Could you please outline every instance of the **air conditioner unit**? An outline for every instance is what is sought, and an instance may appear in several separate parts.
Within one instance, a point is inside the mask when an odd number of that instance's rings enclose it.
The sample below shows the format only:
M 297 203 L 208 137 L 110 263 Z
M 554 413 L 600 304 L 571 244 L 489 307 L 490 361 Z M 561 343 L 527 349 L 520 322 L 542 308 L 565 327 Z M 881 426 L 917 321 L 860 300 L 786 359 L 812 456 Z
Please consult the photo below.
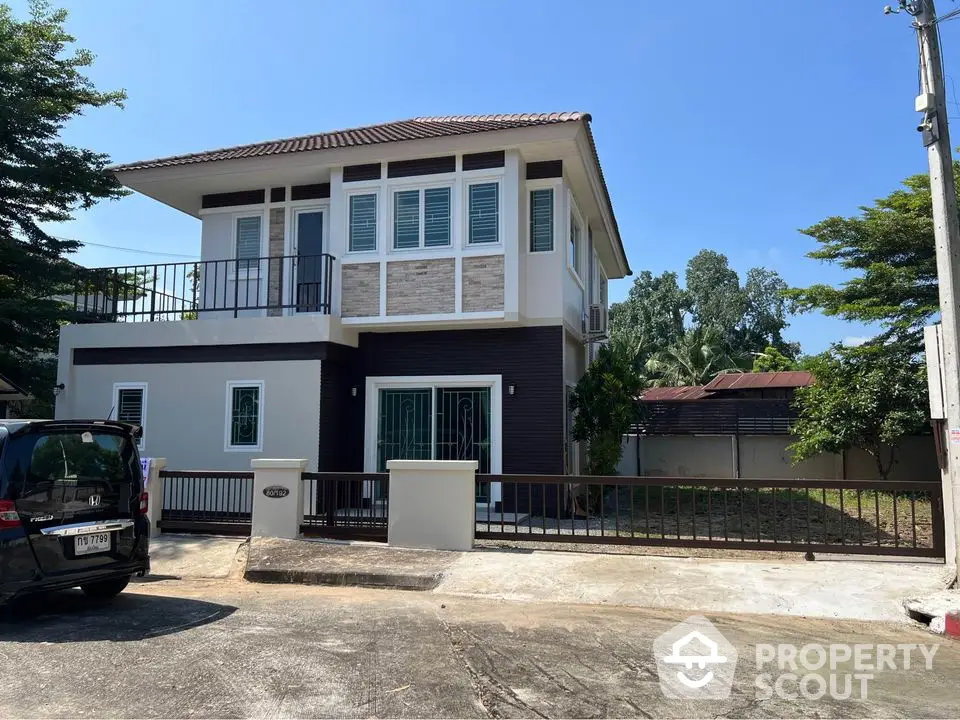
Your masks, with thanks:
M 607 332 L 607 306 L 598 303 L 589 305 L 588 334 L 592 336 L 606 336 Z

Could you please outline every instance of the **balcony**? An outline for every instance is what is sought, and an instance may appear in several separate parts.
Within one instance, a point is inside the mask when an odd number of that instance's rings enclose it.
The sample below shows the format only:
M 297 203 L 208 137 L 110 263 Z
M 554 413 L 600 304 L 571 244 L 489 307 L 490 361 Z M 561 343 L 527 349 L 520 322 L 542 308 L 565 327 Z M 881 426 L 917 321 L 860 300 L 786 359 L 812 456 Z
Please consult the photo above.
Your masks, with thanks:
M 62 298 L 73 306 L 77 322 L 144 322 L 173 321 L 210 318 L 279 316 L 306 313 L 329 315 L 331 310 L 333 255 L 299 255 L 126 266 L 77 270 L 72 296 Z

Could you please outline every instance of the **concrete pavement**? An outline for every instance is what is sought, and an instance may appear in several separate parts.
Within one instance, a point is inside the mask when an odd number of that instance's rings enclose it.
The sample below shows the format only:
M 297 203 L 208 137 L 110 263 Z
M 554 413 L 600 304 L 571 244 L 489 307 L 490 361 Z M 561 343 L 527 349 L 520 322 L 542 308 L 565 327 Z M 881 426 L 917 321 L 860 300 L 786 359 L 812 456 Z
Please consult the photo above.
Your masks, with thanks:
M 163 533 L 150 540 L 151 574 L 160 577 L 189 578 L 224 578 L 241 573 L 246 561 L 247 538 Z
M 519 603 L 419 592 L 253 584 L 232 580 L 157 581 L 135 585 L 111 604 L 97 605 L 73 590 L 38 600 L 0 618 L 0 659 L 4 669 L 0 692 L 0 717 L 649 717 L 955 717 L 960 643 L 943 641 L 929 671 L 916 661 L 909 670 L 883 670 L 869 684 L 867 699 L 758 698 L 754 655 L 757 643 L 889 643 L 930 643 L 938 640 L 909 626 L 754 615 L 710 615 L 710 619 L 740 653 L 731 697 L 709 701 L 668 700 L 660 693 L 652 640 L 686 616 L 687 612 L 529 602 Z
M 943 563 L 880 558 L 871 560 L 823 557 L 816 560 L 733 560 L 549 551 L 483 550 L 461 553 L 396 549 L 380 544 L 353 544 L 252 538 L 246 575 L 250 580 L 418 589 L 443 594 L 531 602 L 600 604 L 710 612 L 733 612 L 864 620 L 909 621 L 902 607 L 903 599 L 943 589 L 947 581 Z

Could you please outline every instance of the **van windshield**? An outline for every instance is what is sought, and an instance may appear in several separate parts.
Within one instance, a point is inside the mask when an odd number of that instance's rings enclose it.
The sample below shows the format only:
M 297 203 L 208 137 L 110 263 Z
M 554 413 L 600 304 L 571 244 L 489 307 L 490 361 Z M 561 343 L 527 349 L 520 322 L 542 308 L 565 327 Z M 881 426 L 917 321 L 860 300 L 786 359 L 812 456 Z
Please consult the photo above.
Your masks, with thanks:
M 139 459 L 134 441 L 127 435 L 95 430 L 79 430 L 71 428 L 67 430 L 57 430 L 34 432 L 8 439 L 9 445 L 4 456 L 2 471 L 15 493 L 21 496 L 29 495 L 39 489 L 62 483 L 69 484 L 91 480 L 103 482 L 110 486 L 135 483 L 140 475 Z

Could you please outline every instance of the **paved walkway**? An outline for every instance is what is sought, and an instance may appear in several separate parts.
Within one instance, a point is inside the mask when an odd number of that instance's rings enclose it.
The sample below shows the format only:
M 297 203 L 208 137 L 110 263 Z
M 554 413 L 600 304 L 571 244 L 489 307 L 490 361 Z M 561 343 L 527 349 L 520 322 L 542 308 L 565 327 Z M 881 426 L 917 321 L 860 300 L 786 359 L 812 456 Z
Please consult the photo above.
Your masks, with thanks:
M 150 539 L 151 575 L 157 578 L 169 577 L 180 578 L 225 578 L 242 572 L 245 555 L 241 552 L 247 542 L 247 538 L 170 534 L 165 533 Z
M 793 560 L 735 560 L 539 551 L 531 552 L 484 550 L 462 553 L 396 549 L 377 544 L 354 544 L 256 538 L 251 540 L 246 576 L 249 580 L 430 590 L 436 593 L 518 601 L 612 605 L 706 612 L 754 613 L 856 620 L 907 621 L 902 605 L 904 598 L 945 588 L 945 565 L 922 561 L 843 559 Z

